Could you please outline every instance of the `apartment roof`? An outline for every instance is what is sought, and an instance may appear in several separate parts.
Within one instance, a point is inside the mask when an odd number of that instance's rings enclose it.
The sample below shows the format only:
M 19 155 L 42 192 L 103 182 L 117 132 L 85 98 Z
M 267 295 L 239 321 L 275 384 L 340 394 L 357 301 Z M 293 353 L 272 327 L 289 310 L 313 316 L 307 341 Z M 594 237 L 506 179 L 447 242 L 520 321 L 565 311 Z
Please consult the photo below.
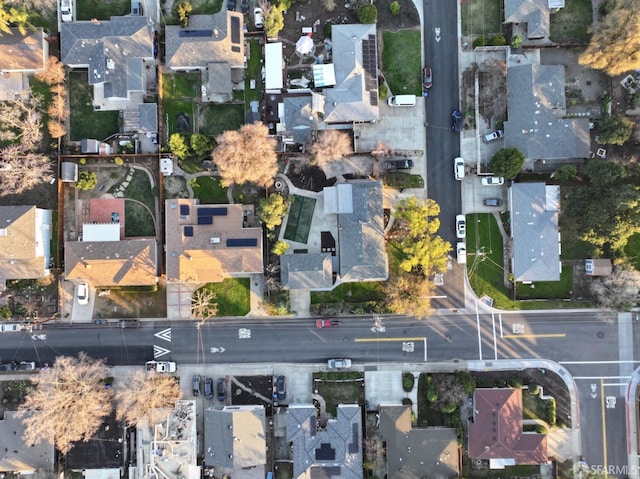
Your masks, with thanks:
M 281 280 L 282 286 L 287 289 L 328 290 L 333 287 L 331 254 L 327 253 L 311 253 L 309 254 L 285 254 L 280 257 L 281 273 Z
M 459 476 L 458 463 L 459 465 L 457 437 L 455 429 L 447 428 L 413 428 L 411 424 L 411 406 L 386 406 L 380 405 L 380 432 L 386 444 L 387 471 L 389 479 L 420 479 L 424 477 L 453 478 Z
M 17 412 L 13 411 L 4 411 L 4 418 L 0 420 L 0 473 L 12 472 L 26 474 L 31 474 L 37 471 L 47 471 L 51 472 L 55 471 L 54 464 L 54 450 L 53 441 L 49 442 L 44 437 L 42 442 L 29 447 L 23 440 L 24 426 L 23 418 L 18 417 Z
M 124 424 L 116 420 L 115 413 L 113 413 L 104 419 L 97 432 L 87 441 L 78 441 L 74 443 L 73 448 L 65 455 L 65 464 L 67 468 L 74 470 L 97 469 L 119 468 L 124 466 L 123 460 L 126 456 L 123 450 L 125 435 L 125 429 Z
M 328 421 L 326 428 L 320 429 L 317 422 L 316 407 L 303 405 L 290 405 L 287 411 L 287 441 L 292 442 L 293 456 L 293 478 L 322 478 L 339 477 L 343 479 L 359 479 L 363 478 L 362 461 L 361 412 L 359 405 L 338 405 L 337 412 L 337 418 Z
M 44 277 L 48 272 L 47 267 L 49 260 L 48 240 L 51 236 L 51 211 L 39 209 L 34 206 L 22 205 L 18 206 L 0 206 L 0 286 L 8 279 L 30 279 Z M 46 233 L 49 237 L 45 238 Z
M 166 47 L 166 65 L 173 69 L 182 69 L 205 68 L 210 63 L 221 63 L 226 64 L 226 70 L 230 70 L 231 66 L 244 67 L 244 46 L 243 17 L 242 13 L 225 10 L 213 15 L 194 15 L 190 16 L 188 29 L 177 25 L 167 25 L 165 29 Z
M 378 119 L 379 115 L 378 100 L 378 79 L 376 24 L 360 24 L 332 25 L 332 46 L 335 71 L 336 85 L 330 88 L 326 88 L 322 91 L 326 97 L 324 112 L 324 121 L 328 123 L 349 123 L 361 121 L 370 122 Z
M 217 468 L 222 468 L 232 477 L 236 477 L 236 473 L 242 472 L 241 477 L 249 479 L 253 477 L 261 479 L 265 478 L 266 452 L 266 427 L 264 406 L 251 405 L 247 406 L 227 406 L 220 410 L 205 409 L 205 462 Z
M 529 433 L 523 433 L 522 398 L 522 389 L 476 389 L 474 393 L 474 421 L 469 423 L 469 457 L 476 459 L 514 459 L 516 464 L 541 464 L 547 462 L 547 439 L 545 434 Z
M 157 260 L 157 245 L 155 239 L 130 239 L 118 241 L 85 242 L 81 241 L 75 242 L 69 241 L 65 243 L 65 273 L 66 279 L 86 280 L 97 286 L 129 286 L 152 285 L 156 284 L 158 275 Z
M 149 19 L 143 16 L 112 17 L 109 21 L 68 22 L 61 24 L 61 60 L 64 64 L 73 68 L 88 68 L 90 86 L 104 83 L 104 94 L 106 98 L 127 98 L 130 91 L 141 91 L 145 89 L 143 78 L 143 60 L 153 60 L 152 28 Z
M 248 216 L 253 217 L 253 207 L 246 205 L 200 205 L 198 199 L 176 199 L 165 201 L 166 239 L 166 274 L 168 282 L 196 283 L 201 282 L 218 282 L 229 276 L 263 272 L 262 245 L 262 228 L 249 226 Z
M 580 118 L 566 119 L 565 76 L 564 65 L 536 65 L 528 64 L 509 67 L 507 71 L 508 119 L 504 124 L 505 137 L 505 147 L 514 147 L 522 151 L 526 158 L 540 159 L 588 158 L 590 149 L 589 118 Z
M 516 281 L 559 281 L 561 269 L 560 256 L 560 236 L 558 228 L 558 221 L 560 202 L 560 191 L 558 185 L 546 185 L 542 183 L 515 183 L 510 187 L 511 226 L 513 242 L 513 273 Z
M 46 36 L 42 28 L 27 29 L 24 34 L 20 32 L 18 28 L 10 28 L 10 33 L 3 33 L 0 37 L 0 71 L 5 72 L 19 72 L 43 70 L 46 65 L 48 48 L 45 48 Z

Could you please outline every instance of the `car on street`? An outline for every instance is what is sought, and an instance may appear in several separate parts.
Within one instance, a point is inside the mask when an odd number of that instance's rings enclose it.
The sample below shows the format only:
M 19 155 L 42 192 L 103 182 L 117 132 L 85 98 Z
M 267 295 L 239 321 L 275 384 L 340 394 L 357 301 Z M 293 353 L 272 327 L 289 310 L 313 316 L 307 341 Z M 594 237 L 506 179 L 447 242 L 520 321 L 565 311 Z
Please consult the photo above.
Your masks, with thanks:
M 423 92 L 427 90 L 432 87 L 432 70 L 430 66 L 425 66 L 424 68 L 423 66 L 422 77 L 422 84 Z
M 465 215 L 459 214 L 461 215 L 456 215 L 456 237 L 459 239 L 464 239 L 466 236 L 466 220 Z
M 145 366 L 147 372 L 167 373 L 173 373 L 177 371 L 177 366 L 175 362 L 169 361 L 157 361 L 153 360 L 151 361 L 147 361 Z
M 247 0 L 241 0 L 240 3 L 240 7 L 241 13 L 246 14 L 249 12 L 249 1 Z
M 25 371 L 32 371 L 36 369 L 36 363 L 33 361 L 21 361 L 18 366 L 18 370 Z
M 220 401 L 224 401 L 225 400 L 226 392 L 226 388 L 225 379 L 223 378 L 218 378 L 217 383 L 216 391 L 217 395 L 217 399 Z
M 254 8 L 254 24 L 257 30 L 258 29 L 262 29 L 263 27 L 263 15 L 262 8 L 258 7 Z
M 458 242 L 456 246 L 457 258 L 458 265 L 459 264 L 466 264 L 466 244 L 463 242 Z
M 490 133 L 484 136 L 483 136 L 482 140 L 484 143 L 488 143 L 501 138 L 505 135 L 504 134 L 503 130 L 497 130 L 495 131 Z
M 194 375 L 192 378 L 192 392 L 194 397 L 198 397 L 200 394 L 201 375 Z
M 0 332 L 16 332 L 21 330 L 22 326 L 18 324 L 13 323 L 10 323 L 6 324 L 0 324 Z
M 8 372 L 17 370 L 18 366 L 19 365 L 15 362 L 10 362 L 6 363 L 0 363 L 0 372 Z
M 452 112 L 452 130 L 458 133 L 462 131 L 463 121 L 463 116 L 461 111 L 455 108 Z
M 276 387 L 277 393 L 277 398 L 278 400 L 282 400 L 286 399 L 286 380 L 285 376 L 278 376 L 276 384 L 277 388 Z
M 213 382 L 212 378 L 205 377 L 204 382 L 204 395 L 207 400 L 209 400 L 213 399 Z
M 481 181 L 483 186 L 500 186 L 504 184 L 504 179 L 505 178 L 501 177 L 489 176 L 491 177 L 483 177 Z
M 341 359 L 329 359 L 327 363 L 328 368 L 333 369 L 342 369 L 351 367 L 352 363 L 350 359 L 346 359 L 345 358 Z
M 414 166 L 413 160 L 407 159 L 402 159 L 398 160 L 388 160 L 383 163 L 383 168 L 388 171 L 397 170 L 410 169 Z
M 326 328 L 330 327 L 339 326 L 340 325 L 340 321 L 336 319 L 320 319 L 316 320 L 316 327 L 319 328 Z
M 496 207 L 500 207 L 502 204 L 502 200 L 499 198 L 484 198 L 483 201 L 483 205 L 485 206 Z
M 234 11 L 236 6 L 236 0 L 227 0 L 227 10 L 230 11 Z
M 83 305 L 84 305 L 88 304 L 89 300 L 89 289 L 87 284 L 83 282 L 79 283 L 76 287 L 76 296 L 78 304 Z
M 455 179 L 460 181 L 464 179 L 465 173 L 464 163 L 464 159 L 460 157 L 458 157 L 454 159 L 454 173 Z

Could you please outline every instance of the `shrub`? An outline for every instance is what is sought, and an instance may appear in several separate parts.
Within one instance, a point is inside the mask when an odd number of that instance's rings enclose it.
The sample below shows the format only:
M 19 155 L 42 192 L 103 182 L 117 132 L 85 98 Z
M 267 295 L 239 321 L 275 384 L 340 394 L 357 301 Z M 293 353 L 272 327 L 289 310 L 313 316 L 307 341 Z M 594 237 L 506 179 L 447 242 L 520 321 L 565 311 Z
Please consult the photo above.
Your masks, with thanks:
M 389 9 L 392 15 L 398 15 L 400 10 L 400 5 L 398 1 L 396 0 L 395 0 L 390 4 Z
M 477 38 L 473 41 L 472 45 L 474 48 L 484 46 L 486 46 L 488 41 L 486 37 L 482 36 Z
M 513 379 L 509 380 L 509 386 L 512 388 L 521 389 L 522 387 L 522 380 L 518 378 L 517 379 Z
M 331 12 L 335 9 L 336 5 L 336 1 L 334 0 L 322 0 L 322 4 L 325 10 L 329 12 Z
M 556 404 L 555 399 L 551 398 L 548 403 L 547 414 L 547 421 L 550 426 L 554 426 L 556 423 Z
M 403 389 L 405 392 L 409 392 L 413 390 L 414 384 L 415 379 L 413 374 L 409 372 L 405 372 L 407 373 L 403 373 L 402 379 Z
M 458 406 L 458 403 L 454 402 L 450 402 L 452 403 L 447 403 L 443 404 L 440 408 L 440 411 L 445 414 L 449 414 L 453 413 L 457 410 Z
M 4 306 L 0 307 L 0 318 L 4 319 L 8 319 L 12 317 L 12 312 L 8 305 L 2 305 Z
M 95 172 L 90 172 L 86 170 L 81 170 L 79 174 L 79 178 L 75 186 L 80 190 L 90 190 L 94 189 L 97 185 L 97 176 Z
M 531 383 L 528 385 L 529 393 L 533 395 L 538 395 L 540 391 L 540 386 L 536 384 L 532 383 Z
M 511 46 L 513 49 L 517 49 L 521 47 L 522 45 L 522 37 L 518 34 L 511 38 Z
M 427 401 L 428 401 L 432 403 L 436 401 L 437 401 L 438 397 L 437 391 L 435 387 L 431 384 L 430 384 L 427 389 L 426 396 Z
M 184 1 L 177 5 L 176 10 L 179 22 L 182 27 L 187 27 L 189 24 L 189 19 L 191 12 L 193 8 L 191 4 L 187 1 Z
M 280 256 L 286 252 L 289 248 L 289 244 L 287 242 L 280 240 L 275 243 L 272 249 L 272 253 L 278 256 Z
M 122 166 L 124 164 L 124 160 L 120 157 L 118 156 L 114 158 L 114 163 L 118 166 Z
M 412 400 L 410 398 L 406 397 L 402 399 L 402 405 L 408 406 L 412 406 L 413 404 Z
M 359 22 L 364 24 L 368 24 L 375 23 L 377 19 L 377 8 L 372 4 L 365 4 L 360 7 L 357 12 L 357 17 Z
M 384 100 L 385 99 L 387 98 L 388 94 L 388 88 L 386 84 L 382 84 L 380 85 L 379 86 L 379 98 Z
M 502 46 L 506 45 L 506 40 L 504 36 L 500 35 L 495 35 L 497 36 L 492 37 L 489 42 L 489 45 L 494 46 Z
M 81 166 L 82 165 L 85 165 L 87 161 L 86 158 L 80 158 L 79 162 Z
M 476 388 L 476 384 L 475 380 L 471 374 L 465 371 L 460 371 L 456 373 L 456 377 L 463 387 L 465 394 L 471 394 Z

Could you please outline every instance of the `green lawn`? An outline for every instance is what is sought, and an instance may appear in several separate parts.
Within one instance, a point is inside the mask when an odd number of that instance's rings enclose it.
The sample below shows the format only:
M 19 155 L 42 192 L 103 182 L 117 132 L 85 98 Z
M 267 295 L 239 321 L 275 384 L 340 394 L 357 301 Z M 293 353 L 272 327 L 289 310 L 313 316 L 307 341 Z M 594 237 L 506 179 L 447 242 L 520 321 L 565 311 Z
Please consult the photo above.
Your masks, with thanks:
M 163 74 L 162 81 L 162 100 L 164 111 L 164 119 L 167 123 L 169 135 L 178 132 L 189 134 L 194 132 L 194 124 L 195 114 L 194 101 L 198 94 L 200 83 L 200 77 L 199 73 L 184 73 L 180 72 Z
M 556 43 L 573 42 L 588 43 L 591 37 L 590 30 L 592 23 L 592 4 L 591 0 L 573 0 L 566 3 L 565 7 L 551 15 L 550 26 L 550 39 Z
M 220 317 L 231 316 L 246 316 L 250 311 L 250 287 L 249 278 L 228 278 L 219 283 L 209 283 L 203 287 L 215 293 L 218 310 L 216 316 Z
M 201 81 L 199 73 L 189 72 L 178 72 L 174 73 L 164 73 L 162 80 L 162 92 L 163 100 L 183 100 L 186 98 L 190 99 L 197 96 Z
M 420 31 L 412 30 L 401 30 L 397 32 L 383 32 L 383 63 L 382 68 L 387 81 L 393 94 L 410 94 L 421 95 L 422 91 L 421 76 L 421 54 L 421 38 Z
M 550 282 L 535 282 L 532 284 L 527 284 L 517 283 L 516 290 L 516 296 L 518 300 L 535 299 L 566 299 L 570 297 L 573 286 L 573 266 L 563 265 L 561 274 L 560 281 Z
M 384 296 L 382 283 L 378 282 L 364 282 L 360 283 L 345 283 L 341 284 L 331 291 L 323 292 L 311 292 L 311 303 L 324 303 L 351 302 L 357 303 L 371 301 L 380 301 L 384 300 Z
M 119 131 L 119 124 L 118 126 L 119 115 L 119 111 L 94 111 L 92 104 L 93 91 L 93 87 L 88 84 L 88 72 L 71 71 L 68 77 L 69 91 L 74 93 L 69 96 L 71 117 L 70 118 L 70 135 L 72 141 L 78 141 L 88 138 L 93 138 L 101 140 Z
M 196 178 L 197 187 L 193 188 L 195 197 L 200 199 L 201 204 L 228 204 L 227 192 L 228 188 L 223 188 L 220 184 L 220 179 L 217 177 L 205 176 L 201 176 Z
M 99 20 L 109 20 L 113 16 L 123 16 L 131 13 L 131 0 L 76 0 L 76 20 L 81 21 L 87 21 L 95 18 Z
M 205 14 L 209 15 L 220 12 L 222 7 L 222 0 L 193 0 L 189 2 L 192 6 L 193 9 L 190 15 Z M 165 25 L 178 25 L 178 20 L 177 16 L 175 13 L 178 2 L 174 2 L 171 14 L 165 15 L 163 18 Z
M 313 389 L 318 391 L 318 394 L 324 398 L 326 403 L 326 411 L 335 418 L 338 404 L 358 404 L 363 405 L 364 401 L 364 373 L 348 371 L 350 372 L 334 372 L 314 373 L 313 378 Z
M 250 40 L 249 43 L 250 51 L 250 55 L 247 61 L 247 67 L 245 71 L 245 101 L 248 110 L 250 101 L 258 101 L 261 99 L 262 91 L 261 70 L 263 65 L 262 58 L 262 47 L 258 40 Z M 250 81 L 255 79 L 255 89 L 250 89 Z
M 133 201 L 125 201 L 125 236 L 129 237 L 156 236 L 153 219 L 148 209 L 153 213 L 155 210 L 155 202 L 149 178 L 145 172 L 141 171 L 135 170 L 132 179 L 124 193 L 124 198 L 135 200 L 147 206 L 146 208 L 139 204 Z
M 240 103 L 233 103 L 231 104 L 217 104 L 203 105 L 199 107 L 199 133 L 214 137 L 228 130 L 237 130 L 244 122 L 244 104 Z
M 501 0 L 471 0 L 468 2 L 461 2 L 461 12 L 462 34 L 464 35 L 491 36 L 501 33 L 501 24 L 503 17 Z

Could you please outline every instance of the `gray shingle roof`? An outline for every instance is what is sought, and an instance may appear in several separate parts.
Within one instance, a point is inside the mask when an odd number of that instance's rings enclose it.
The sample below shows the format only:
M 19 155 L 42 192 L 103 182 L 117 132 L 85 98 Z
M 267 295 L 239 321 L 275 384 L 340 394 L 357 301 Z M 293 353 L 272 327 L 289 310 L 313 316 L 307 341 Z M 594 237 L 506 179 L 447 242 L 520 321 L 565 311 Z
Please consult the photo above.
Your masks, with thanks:
M 527 23 L 527 37 L 531 39 L 549 37 L 549 13 L 548 0 L 504 0 L 505 18 L 505 23 Z
M 328 421 L 326 428 L 318 429 L 315 406 L 291 405 L 287 411 L 287 441 L 292 442 L 293 456 L 293 477 L 297 478 L 301 476 L 314 478 L 361 479 L 363 475 L 362 462 L 361 412 L 359 405 L 338 405 L 336 419 Z
M 516 281 L 558 281 L 560 277 L 560 241 L 558 229 L 559 201 L 559 187 L 555 185 L 546 185 L 542 183 L 514 183 L 510 188 L 512 239 L 513 237 L 513 271 Z
M 154 133 L 158 131 L 158 105 L 155 103 L 146 103 L 138 105 L 139 117 L 139 132 L 150 132 Z
M 300 144 L 310 143 L 312 139 L 312 133 L 317 130 L 317 116 L 312 107 L 312 98 L 311 94 L 304 94 L 300 95 L 292 95 L 284 97 L 284 115 L 285 119 L 284 123 L 286 132 L 291 134 L 295 143 Z
M 280 257 L 281 271 L 281 281 L 283 288 L 288 289 L 327 290 L 333 287 L 332 273 L 331 254 L 325 253 L 313 253 L 309 254 L 287 254 Z
M 243 24 L 243 15 L 239 12 L 225 11 L 212 15 L 191 15 L 188 29 L 175 25 L 167 25 L 165 29 L 166 49 L 166 65 L 173 69 L 184 69 L 205 68 L 212 62 L 228 64 L 228 69 L 232 66 L 239 67 L 244 67 Z M 188 32 L 200 32 L 192 35 Z
M 148 18 L 141 16 L 124 16 L 122 17 L 111 17 L 111 21 L 61 23 L 61 57 L 62 63 L 73 68 L 88 68 L 89 84 L 94 85 L 104 83 L 105 98 L 127 98 L 130 91 L 140 91 L 144 89 L 142 60 L 153 60 L 152 29 Z
M 383 209 L 382 185 L 380 181 L 359 180 L 351 182 L 353 211 L 349 213 L 338 213 L 338 231 L 340 274 L 341 280 L 345 282 L 370 280 L 368 281 L 383 280 L 388 279 L 388 264 L 385 247 Z
M 205 409 L 205 462 L 217 468 L 222 468 L 234 478 L 233 470 L 242 475 L 236 476 L 250 478 L 254 477 L 265 478 L 264 467 L 266 463 L 266 448 L 265 411 L 263 406 L 228 406 L 221 410 Z
M 564 65 L 528 65 L 510 66 L 507 71 L 508 99 L 508 121 L 504 123 L 505 139 L 505 147 L 519 149 L 528 159 L 589 158 L 590 137 L 588 119 L 584 118 L 574 119 L 561 118 L 566 115 Z
M 371 45 L 375 50 L 376 38 L 376 24 L 371 24 L 332 25 L 332 46 L 336 81 L 336 85 L 331 88 L 326 88 L 322 91 L 326 95 L 324 120 L 328 123 L 349 123 L 359 121 L 372 121 L 379 118 L 377 73 L 373 76 L 367 75 L 366 64 L 370 64 L 373 71 L 377 71 L 377 51 L 370 55 L 363 52 L 363 45 Z

